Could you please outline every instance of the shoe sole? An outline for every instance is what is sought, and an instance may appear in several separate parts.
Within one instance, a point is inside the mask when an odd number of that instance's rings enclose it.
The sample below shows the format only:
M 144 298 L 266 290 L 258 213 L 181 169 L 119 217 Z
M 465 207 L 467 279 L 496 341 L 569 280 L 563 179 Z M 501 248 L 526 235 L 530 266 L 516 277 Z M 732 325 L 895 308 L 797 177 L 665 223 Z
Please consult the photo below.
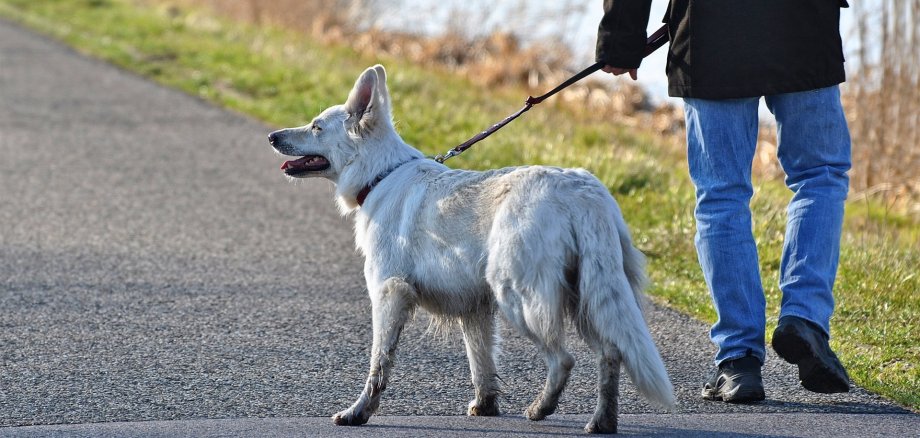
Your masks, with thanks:
M 779 356 L 789 363 L 797 365 L 801 384 L 807 390 L 818 393 L 840 393 L 849 391 L 849 382 L 842 365 L 832 363 L 822 360 L 809 343 L 798 334 L 790 331 L 779 331 L 774 334 L 772 343 L 774 349 Z
M 749 390 L 741 391 L 739 387 L 736 391 L 729 393 L 722 393 L 708 394 L 704 392 L 703 397 L 705 400 L 716 401 L 722 401 L 728 403 L 739 404 L 743 404 L 759 402 L 765 400 L 765 394 L 763 391 Z

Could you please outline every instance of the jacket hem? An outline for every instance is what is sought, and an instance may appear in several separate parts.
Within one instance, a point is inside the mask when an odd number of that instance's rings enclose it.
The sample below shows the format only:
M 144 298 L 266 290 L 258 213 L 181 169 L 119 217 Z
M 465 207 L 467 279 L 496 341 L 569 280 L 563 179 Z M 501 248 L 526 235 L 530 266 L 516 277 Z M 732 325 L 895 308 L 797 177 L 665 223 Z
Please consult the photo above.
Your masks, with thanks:
M 824 88 L 846 82 L 845 73 L 841 72 L 832 76 L 818 80 L 792 81 L 773 84 L 754 84 L 736 87 L 705 87 L 677 84 L 669 84 L 668 91 L 669 96 L 685 98 L 718 99 L 746 98 L 806 91 Z

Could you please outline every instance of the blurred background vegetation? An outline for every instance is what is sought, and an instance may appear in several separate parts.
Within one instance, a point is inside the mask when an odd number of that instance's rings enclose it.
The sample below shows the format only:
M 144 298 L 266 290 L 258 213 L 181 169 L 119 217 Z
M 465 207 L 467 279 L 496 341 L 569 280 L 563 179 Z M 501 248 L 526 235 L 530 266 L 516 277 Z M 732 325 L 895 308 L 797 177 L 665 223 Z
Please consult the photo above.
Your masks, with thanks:
M 60 39 L 86 53 L 277 126 L 299 126 L 328 105 L 341 103 L 361 69 L 378 62 L 387 65 L 398 131 L 407 141 L 430 155 L 443 152 L 519 108 L 527 94 L 541 93 L 577 70 L 584 57 L 552 37 L 532 41 L 499 26 L 486 32 L 468 23 L 502 22 L 490 16 L 473 17 L 447 12 L 445 23 L 437 31 L 382 26 L 379 18 L 425 2 L 419 0 L 0 0 L 0 14 Z M 832 343 L 858 384 L 920 411 L 920 190 L 920 109 L 919 0 L 869 0 L 846 11 L 856 24 L 857 59 L 848 62 L 850 80 L 844 86 L 844 100 L 853 135 L 854 159 L 839 273 L 835 290 L 838 303 Z M 527 164 L 585 167 L 597 175 L 618 199 L 639 247 L 648 255 L 653 299 L 711 323 L 715 318 L 693 247 L 693 189 L 687 177 L 681 108 L 631 82 L 602 80 L 597 76 L 546 102 L 449 165 L 477 169 Z M 767 122 L 763 127 L 756 163 L 756 192 L 752 203 L 771 333 L 782 293 L 776 286 L 788 194 L 775 158 L 775 135 Z M 563 1 L 560 10 L 582 11 L 584 2 Z M 568 23 L 559 11 L 539 19 Z M 520 1 L 514 7 L 527 8 L 540 3 Z M 561 32 L 573 31 L 571 23 L 559 27 Z M 449 5 L 429 1 L 430 9 Z
M 573 26 L 558 16 L 535 16 L 559 24 L 555 39 L 543 36 L 537 41 L 497 25 L 486 33 L 469 23 L 500 23 L 513 21 L 512 17 L 496 19 L 495 13 L 509 13 L 485 6 L 474 18 L 467 12 L 448 12 L 447 16 L 458 19 L 443 23 L 441 32 L 419 29 L 393 29 L 387 23 L 390 9 L 402 7 L 452 7 L 452 2 L 363 0 L 164 0 L 157 3 L 208 8 L 226 17 L 259 25 L 279 26 L 303 33 L 317 40 L 335 44 L 347 41 L 349 46 L 368 56 L 392 55 L 423 65 L 434 65 L 462 75 L 482 86 L 521 85 L 536 91 L 552 87 L 579 68 L 573 61 L 584 59 L 585 52 L 564 43 Z M 850 80 L 843 86 L 845 104 L 853 136 L 854 169 L 850 172 L 853 196 L 880 199 L 896 210 L 920 217 L 920 57 L 920 0 L 871 0 L 854 2 L 852 11 L 844 10 L 843 14 L 852 14 L 855 30 L 843 32 L 848 46 L 855 48 L 848 63 Z M 577 106 L 633 126 L 642 126 L 660 133 L 682 135 L 683 117 L 680 108 L 667 101 L 650 98 L 646 90 L 626 81 L 606 82 L 594 81 L 568 91 L 563 98 Z M 772 178 L 782 178 L 782 171 L 775 159 L 775 132 L 768 123 L 764 128 L 756 167 L 760 174 Z M 559 9 L 583 16 L 584 2 L 563 2 Z M 538 2 L 519 2 L 518 8 L 550 9 Z M 663 72 L 644 71 L 643 75 L 663 76 Z M 651 26 L 659 26 L 653 16 Z M 592 22 L 579 25 L 597 26 Z

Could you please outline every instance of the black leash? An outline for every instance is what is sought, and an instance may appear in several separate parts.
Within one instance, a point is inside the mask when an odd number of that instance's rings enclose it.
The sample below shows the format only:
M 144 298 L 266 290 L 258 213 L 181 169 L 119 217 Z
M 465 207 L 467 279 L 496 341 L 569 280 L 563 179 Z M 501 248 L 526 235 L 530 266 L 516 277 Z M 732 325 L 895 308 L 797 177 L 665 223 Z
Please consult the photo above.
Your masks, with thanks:
M 452 157 L 459 155 L 476 143 L 484 139 L 509 123 L 533 107 L 562 90 L 604 67 L 605 63 L 599 62 L 579 72 L 548 92 L 538 97 L 529 96 L 525 102 L 525 106 L 518 111 L 459 145 L 449 150 L 443 155 L 438 155 L 433 158 L 437 162 L 442 163 Z M 643 58 L 652 53 L 663 45 L 668 41 L 667 25 L 664 25 L 648 37 Z

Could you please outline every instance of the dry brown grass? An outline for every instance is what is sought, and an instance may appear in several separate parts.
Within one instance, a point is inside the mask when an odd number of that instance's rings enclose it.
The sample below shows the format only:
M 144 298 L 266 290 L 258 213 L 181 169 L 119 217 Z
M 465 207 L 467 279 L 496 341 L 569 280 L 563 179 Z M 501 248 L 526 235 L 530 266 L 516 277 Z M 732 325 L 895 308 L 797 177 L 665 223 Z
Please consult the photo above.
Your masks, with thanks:
M 432 36 L 382 30 L 374 26 L 379 0 L 150 0 L 161 4 L 209 8 L 229 18 L 257 24 L 270 24 L 302 32 L 320 41 L 340 45 L 344 42 L 353 49 L 371 56 L 388 55 L 455 72 L 484 87 L 524 85 L 534 92 L 545 91 L 572 74 L 571 65 L 573 54 L 562 44 L 548 42 L 524 44 L 517 36 L 500 30 L 484 36 L 469 35 L 459 26 L 448 26 L 443 34 Z M 858 54 L 860 70 L 850 73 L 851 80 L 844 88 L 844 98 L 853 138 L 852 197 L 876 197 L 894 208 L 920 216 L 920 60 L 920 39 L 920 0 L 880 0 L 882 8 L 869 10 L 854 1 L 854 10 L 858 17 L 858 38 L 863 48 L 878 47 L 879 51 L 863 50 Z M 684 134 L 682 109 L 673 105 L 652 105 L 646 91 L 633 83 L 622 81 L 613 83 L 587 80 L 560 93 L 560 99 L 587 117 L 617 121 L 664 135 L 677 145 Z M 764 125 L 759 141 L 755 172 L 765 178 L 781 178 L 783 174 L 775 158 L 775 129 Z
M 521 83 L 535 85 L 550 77 L 554 77 L 570 63 L 571 53 L 562 45 L 525 47 L 516 36 L 505 32 L 497 32 L 484 36 L 471 36 L 459 26 L 448 26 L 443 34 L 425 37 L 409 32 L 383 31 L 373 25 L 375 5 L 381 2 L 372 0 L 162 0 L 158 3 L 188 6 L 206 7 L 230 18 L 258 24 L 269 24 L 288 28 L 305 33 L 318 40 L 338 44 L 345 42 L 352 48 L 362 52 L 393 55 L 420 63 L 443 66 L 461 73 L 468 74 L 475 83 L 490 86 Z
M 920 0 L 880 0 L 878 6 L 870 9 L 858 1 L 853 3 L 857 21 L 856 37 L 861 45 L 857 55 L 860 70 L 852 73 L 844 98 L 853 138 L 854 167 L 851 173 L 852 187 L 857 196 L 877 196 L 899 209 L 903 209 L 920 216 L 920 25 Z

